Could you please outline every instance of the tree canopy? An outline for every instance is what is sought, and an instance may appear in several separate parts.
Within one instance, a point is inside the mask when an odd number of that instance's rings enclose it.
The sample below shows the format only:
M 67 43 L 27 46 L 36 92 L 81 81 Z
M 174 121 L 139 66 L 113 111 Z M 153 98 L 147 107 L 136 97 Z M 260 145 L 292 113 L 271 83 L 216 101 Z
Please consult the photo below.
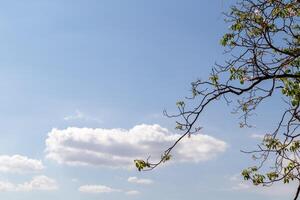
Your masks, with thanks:
M 297 180 L 299 185 L 294 198 L 297 199 L 300 191 L 300 108 L 300 26 L 300 0 L 243 0 L 232 6 L 229 12 L 225 14 L 225 20 L 230 26 L 228 32 L 222 37 L 220 44 L 225 47 L 225 51 L 230 57 L 221 65 L 217 64 L 213 67 L 210 77 L 206 80 L 196 80 L 191 85 L 192 96 L 184 101 L 177 102 L 179 113 L 172 115 L 165 113 L 168 117 L 177 118 L 176 129 L 182 131 L 182 136 L 169 148 L 163 153 L 159 162 L 153 163 L 149 160 L 135 160 L 136 167 L 140 170 L 150 170 L 170 159 L 172 150 L 181 139 L 198 132 L 200 128 L 196 124 L 201 113 L 213 102 L 223 99 L 229 104 L 235 101 L 234 111 L 242 113 L 240 127 L 251 127 L 248 121 L 252 114 L 260 104 L 279 93 L 282 98 L 282 106 L 284 110 L 275 129 L 265 134 L 264 138 L 255 150 L 249 152 L 259 164 L 243 170 L 242 175 L 245 180 L 249 180 L 255 185 L 270 185 L 276 182 L 290 183 Z M 196 105 L 191 110 L 189 104 Z

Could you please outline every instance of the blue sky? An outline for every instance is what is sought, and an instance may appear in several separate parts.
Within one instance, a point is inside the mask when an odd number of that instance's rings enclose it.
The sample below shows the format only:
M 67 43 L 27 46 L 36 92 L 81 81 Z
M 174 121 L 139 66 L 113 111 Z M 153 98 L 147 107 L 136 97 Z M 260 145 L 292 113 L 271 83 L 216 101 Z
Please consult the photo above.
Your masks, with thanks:
M 232 107 L 227 107 L 221 102 L 210 106 L 208 111 L 204 113 L 199 123 L 204 127 L 200 136 L 185 142 L 175 153 L 174 162 L 150 172 L 140 173 L 128 166 L 128 160 L 134 157 L 160 152 L 177 137 L 174 127 L 174 120 L 162 117 L 162 110 L 176 111 L 175 103 L 189 94 L 190 84 L 194 79 L 207 77 L 214 63 L 224 61 L 223 50 L 218 41 L 228 26 L 224 23 L 222 14 L 234 1 L 201 1 L 191 0 L 187 1 L 101 0 L 68 0 L 14 1 L 3 1 L 0 10 L 0 122 L 0 164 L 0 198 L 8 200 L 70 199 L 75 200 L 111 199 L 109 200 L 128 199 L 208 199 L 212 200 L 263 199 L 267 197 L 278 199 L 289 196 L 293 186 L 276 185 L 274 189 L 255 189 L 240 180 L 239 174 L 242 168 L 253 165 L 250 156 L 240 153 L 240 149 L 252 149 L 260 140 L 254 137 L 268 131 L 276 121 L 278 98 L 260 108 L 253 121 L 257 127 L 252 129 L 238 129 L 238 116 L 230 114 Z M 190 152 L 188 146 L 201 149 Z M 145 143 L 145 149 L 140 147 Z

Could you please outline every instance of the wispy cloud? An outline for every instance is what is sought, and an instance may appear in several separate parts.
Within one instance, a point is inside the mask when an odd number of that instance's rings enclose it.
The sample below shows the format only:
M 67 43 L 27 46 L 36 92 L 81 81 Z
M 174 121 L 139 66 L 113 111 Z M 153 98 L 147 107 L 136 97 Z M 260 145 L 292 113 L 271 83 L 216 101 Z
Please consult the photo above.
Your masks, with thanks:
M 129 191 L 113 188 L 109 186 L 103 185 L 83 185 L 78 188 L 78 191 L 82 193 L 93 194 L 113 193 L 120 192 L 127 195 L 136 195 L 140 194 L 140 192 L 136 190 L 127 190 Z
M 74 114 L 66 116 L 63 119 L 66 121 L 71 121 L 78 120 L 87 121 L 99 123 L 102 123 L 102 120 L 91 116 L 84 113 L 78 110 L 76 110 Z
M 232 182 L 238 181 L 241 180 L 241 173 L 236 173 L 238 174 L 235 174 L 229 177 L 228 179 Z
M 17 155 L 10 156 L 8 155 L 0 155 L 0 172 L 17 173 L 29 173 L 38 172 L 44 169 L 44 166 L 40 160 L 31 159 L 25 156 Z
M 106 193 L 119 192 L 122 190 L 112 188 L 108 186 L 102 185 L 83 185 L 81 186 L 80 186 L 78 190 L 83 193 L 90 193 L 94 194 L 101 193 Z
M 254 193 L 269 196 L 289 196 L 294 193 L 294 189 L 295 191 L 296 187 L 294 183 L 289 184 L 277 183 L 273 184 L 271 187 L 263 186 L 254 186 L 251 182 L 242 180 L 241 175 L 238 176 L 237 174 L 236 174 L 228 178 L 231 185 L 231 187 L 225 190 L 230 191 L 239 192 Z
M 72 178 L 71 181 L 74 182 L 79 182 L 79 180 L 75 178 Z
M 234 190 L 241 190 L 248 189 L 252 186 L 248 183 L 247 183 L 242 182 L 238 183 L 234 185 L 233 185 L 231 189 Z
M 254 133 L 250 135 L 251 138 L 256 139 L 263 139 L 265 135 L 261 134 L 258 134 Z
M 153 183 L 154 182 L 150 179 L 140 179 L 136 177 L 129 177 L 128 180 L 128 182 L 132 183 L 141 184 L 148 185 Z
M 53 129 L 48 135 L 46 142 L 46 148 L 47 158 L 58 162 L 70 165 L 87 165 L 126 168 L 133 167 L 133 159 L 142 159 L 151 154 L 152 158 L 158 160 L 163 150 L 173 144 L 180 136 L 179 134 L 172 134 L 166 129 L 158 125 L 147 125 L 143 124 L 136 126 L 129 130 L 119 129 L 109 129 L 75 128 L 71 127 L 63 130 Z M 215 157 L 226 150 L 227 144 L 223 141 L 207 135 L 198 134 L 188 138 L 184 138 L 173 151 L 174 160 L 178 162 L 192 162 L 196 163 L 209 160 Z
M 127 195 L 138 195 L 141 193 L 139 191 L 135 190 L 130 190 L 124 193 Z

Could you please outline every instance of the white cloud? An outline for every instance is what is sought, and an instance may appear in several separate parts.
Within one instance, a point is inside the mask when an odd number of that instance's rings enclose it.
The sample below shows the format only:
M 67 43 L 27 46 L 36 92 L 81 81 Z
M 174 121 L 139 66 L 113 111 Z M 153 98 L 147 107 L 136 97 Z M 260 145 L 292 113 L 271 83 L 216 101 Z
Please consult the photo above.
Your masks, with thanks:
M 39 160 L 31 159 L 24 156 L 18 155 L 9 156 L 7 155 L 0 155 L 0 172 L 19 173 L 38 172 L 44 169 L 44 167 L 41 161 Z
M 241 182 L 234 185 L 233 185 L 231 189 L 234 191 L 246 192 L 255 193 L 267 196 L 275 196 L 273 197 L 280 196 L 288 196 L 295 193 L 297 188 L 295 184 L 290 184 L 276 183 L 271 186 L 255 186 L 249 182 Z M 286 198 L 289 199 L 291 198 Z
M 79 182 L 79 180 L 75 178 L 71 179 L 72 182 Z
M 234 176 L 229 177 L 232 187 L 228 190 L 239 192 L 254 193 L 266 196 L 270 196 L 275 197 L 279 196 L 283 197 L 283 195 L 287 199 L 291 199 L 286 197 L 289 197 L 287 196 L 293 195 L 296 190 L 297 186 L 294 184 L 296 183 L 284 184 L 280 182 L 276 183 L 269 187 L 267 186 L 254 186 L 251 181 L 246 181 L 242 180 L 241 175 L 239 177 L 236 175 L 232 175 Z
M 261 134 L 256 134 L 254 133 L 250 135 L 251 138 L 256 139 L 264 139 L 265 135 Z
M 130 190 L 126 192 L 125 193 L 125 194 L 130 195 L 138 195 L 141 193 L 139 191 L 135 190 Z
M 241 180 L 242 175 L 240 174 L 242 173 L 237 173 L 233 175 L 228 177 L 229 180 L 232 181 L 232 182 Z
M 95 193 L 93 194 L 102 193 L 106 193 L 119 192 L 122 190 L 114 189 L 113 188 L 103 185 L 82 185 L 84 186 L 80 186 L 78 190 L 83 193 Z
M 129 177 L 128 180 L 128 182 L 132 183 L 141 184 L 151 184 L 154 182 L 152 180 L 148 179 L 140 179 L 136 177 Z
M 252 188 L 255 192 L 260 194 L 273 197 L 271 196 L 277 197 L 275 196 L 287 197 L 283 199 L 292 199 L 292 196 L 295 194 L 297 187 L 296 183 L 285 184 L 281 183 L 277 183 L 269 187 L 262 187 L 262 186 L 254 188 L 254 189 Z M 251 186 L 254 187 L 256 186 Z
M 85 118 L 83 117 L 83 113 L 78 110 L 76 110 L 74 115 L 70 115 L 66 116 L 62 119 L 66 120 L 64 121 L 77 120 Z
M 16 190 L 21 191 L 28 191 L 39 190 L 48 191 L 53 190 L 57 190 L 58 188 L 56 181 L 46 176 L 42 175 L 40 176 L 35 176 L 31 181 L 23 183 L 24 184 L 19 184 L 16 189 Z
M 14 191 L 15 189 L 15 185 L 9 182 L 2 182 L 1 180 L 0 185 L 0 192 L 5 192 Z
M 98 119 L 99 118 L 92 117 L 78 110 L 76 110 L 74 115 L 69 115 L 64 117 L 63 119 L 66 121 L 81 120 L 85 121 L 89 121 L 98 123 L 102 123 L 102 120 Z
M 63 130 L 55 129 L 51 130 L 46 141 L 46 146 L 47 158 L 58 162 L 70 165 L 85 165 L 128 168 L 133 166 L 133 159 L 143 159 L 150 155 L 152 159 L 158 160 L 162 152 L 176 141 L 180 135 L 178 134 L 171 134 L 168 130 L 157 125 L 147 125 L 144 124 L 136 126 L 129 130 L 119 129 L 107 129 L 77 128 L 71 127 Z M 227 146 L 225 142 L 210 136 L 201 134 L 197 134 L 189 138 L 184 138 L 176 147 L 172 154 L 175 161 L 184 162 L 199 162 L 211 159 L 224 152 Z
M 130 190 L 126 191 L 109 187 L 110 186 L 100 185 L 83 185 L 79 187 L 78 191 L 82 193 L 96 194 L 107 193 L 121 192 L 127 195 L 136 195 L 140 194 L 140 192 L 136 190 Z
M 242 182 L 237 184 L 233 186 L 232 185 L 232 190 L 241 190 L 248 189 L 252 186 L 248 183 L 246 183 Z
M 36 176 L 30 181 L 20 184 L 14 184 L 10 182 L 0 182 L 0 192 L 21 192 L 40 191 L 48 191 L 57 190 L 58 188 L 56 181 L 46 176 L 42 175 L 40 176 Z

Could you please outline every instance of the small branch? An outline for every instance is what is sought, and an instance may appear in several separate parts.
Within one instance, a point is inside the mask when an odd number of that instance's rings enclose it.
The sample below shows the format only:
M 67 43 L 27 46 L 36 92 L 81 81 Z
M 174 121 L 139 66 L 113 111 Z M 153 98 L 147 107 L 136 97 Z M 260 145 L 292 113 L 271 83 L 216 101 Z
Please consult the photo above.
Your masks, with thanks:
M 300 192 L 300 183 L 299 183 L 295 196 L 293 200 L 297 200 L 298 197 Z

